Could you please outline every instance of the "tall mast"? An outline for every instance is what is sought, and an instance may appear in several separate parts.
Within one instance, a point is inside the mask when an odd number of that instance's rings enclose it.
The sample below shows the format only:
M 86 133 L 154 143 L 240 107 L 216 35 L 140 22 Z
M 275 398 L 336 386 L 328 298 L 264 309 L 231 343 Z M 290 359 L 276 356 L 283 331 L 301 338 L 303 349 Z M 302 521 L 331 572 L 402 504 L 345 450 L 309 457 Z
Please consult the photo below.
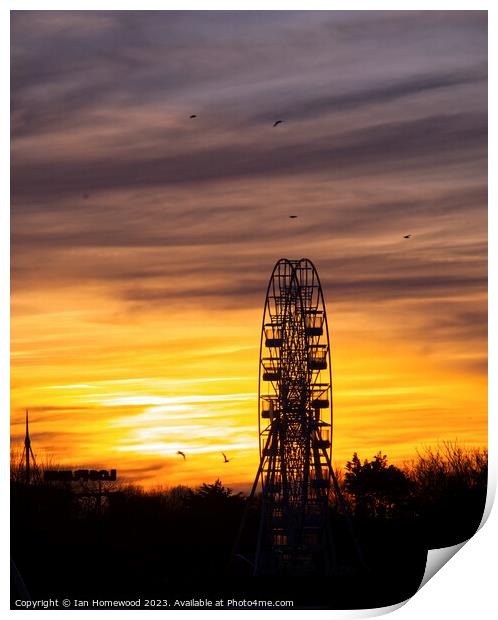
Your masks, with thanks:
M 25 450 L 26 458 L 26 483 L 30 485 L 30 462 L 31 444 L 29 434 L 29 422 L 28 411 L 26 408 L 26 426 L 24 446 Z

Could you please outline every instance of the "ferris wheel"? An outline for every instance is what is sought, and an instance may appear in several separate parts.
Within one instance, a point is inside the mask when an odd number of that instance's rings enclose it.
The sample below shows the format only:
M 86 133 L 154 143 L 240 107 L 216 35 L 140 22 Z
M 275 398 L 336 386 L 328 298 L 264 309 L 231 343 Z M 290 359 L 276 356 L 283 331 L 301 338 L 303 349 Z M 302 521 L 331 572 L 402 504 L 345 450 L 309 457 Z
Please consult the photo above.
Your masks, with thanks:
M 355 535 L 349 508 L 342 495 L 332 464 L 332 441 L 333 419 L 331 356 L 328 325 L 323 292 L 315 266 L 307 259 L 293 260 L 282 258 L 275 265 L 268 284 L 264 307 L 260 343 L 258 405 L 259 465 L 232 550 L 232 558 L 242 559 L 252 566 L 253 575 L 322 575 L 334 573 L 337 567 L 330 517 L 330 498 L 333 493 L 337 509 L 344 515 L 359 564 L 364 565 L 361 549 Z M 250 505 L 258 486 L 261 481 L 260 519 L 253 562 L 237 552 Z
M 255 574 L 280 572 L 304 574 L 313 570 L 318 561 L 326 565 L 331 561 L 329 554 L 331 543 L 328 522 L 328 500 L 331 480 L 332 412 L 332 380 L 327 318 L 323 294 L 318 274 L 312 262 L 307 259 L 296 260 L 282 259 L 276 263 L 270 278 L 265 301 L 260 345 L 258 419 L 260 443 L 260 472 L 262 484 L 262 510 L 254 570 Z

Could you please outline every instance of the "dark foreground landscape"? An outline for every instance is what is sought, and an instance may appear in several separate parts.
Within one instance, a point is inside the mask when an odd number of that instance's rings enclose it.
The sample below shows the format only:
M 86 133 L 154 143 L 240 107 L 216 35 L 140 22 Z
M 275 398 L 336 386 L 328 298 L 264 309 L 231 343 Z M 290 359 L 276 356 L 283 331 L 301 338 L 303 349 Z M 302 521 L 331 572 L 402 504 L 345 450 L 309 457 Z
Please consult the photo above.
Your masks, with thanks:
M 358 561 L 345 517 L 331 499 L 329 512 L 337 562 L 334 576 L 280 577 L 252 577 L 251 568 L 259 519 L 259 497 L 252 501 L 236 558 L 232 557 L 232 547 L 247 500 L 243 494 L 234 493 L 218 480 L 195 489 L 184 487 L 146 491 L 138 487 L 109 482 L 99 495 L 97 486 L 68 483 L 43 483 L 41 477 L 25 485 L 22 468 L 15 464 L 12 470 L 12 608 L 17 609 L 27 601 L 55 599 L 60 609 L 65 598 L 70 602 L 65 607 L 108 608 L 109 601 L 129 601 L 143 608 L 186 607 L 261 608 L 292 600 L 292 608 L 318 608 L 329 609 L 378 607 L 401 602 L 415 593 L 423 576 L 428 549 L 454 545 L 471 537 L 478 528 L 485 502 L 487 485 L 487 453 L 480 450 L 464 450 L 448 443 L 437 450 L 427 450 L 410 466 L 402 469 L 389 465 L 387 458 L 380 453 L 370 460 L 361 460 L 355 455 L 342 472 L 338 472 L 340 485 L 353 513 L 354 529 L 364 557 L 364 566 Z

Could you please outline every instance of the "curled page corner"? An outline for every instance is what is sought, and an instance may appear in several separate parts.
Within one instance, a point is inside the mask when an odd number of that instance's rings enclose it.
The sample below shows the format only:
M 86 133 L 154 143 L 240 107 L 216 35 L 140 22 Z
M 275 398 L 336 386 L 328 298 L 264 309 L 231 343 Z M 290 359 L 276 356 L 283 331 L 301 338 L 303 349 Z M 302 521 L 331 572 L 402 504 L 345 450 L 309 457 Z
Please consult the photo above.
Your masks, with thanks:
M 487 488 L 486 501 L 481 520 L 477 530 L 478 531 L 483 527 L 487 520 L 489 516 L 494 502 L 496 491 L 497 480 L 496 479 L 496 475 L 493 475 L 493 469 L 488 474 L 488 483 Z
M 344 618 L 353 617 L 363 618 L 370 617 L 378 617 L 392 612 L 402 607 L 446 564 L 468 541 L 467 540 L 452 546 L 428 550 L 425 570 L 420 584 L 416 592 L 411 596 L 405 600 L 399 603 L 380 608 L 359 610 L 355 610 L 356 616 L 343 615 L 339 616 Z M 481 527 L 484 520 L 484 516 L 480 526 Z
M 452 546 L 436 549 L 432 549 L 428 550 L 426 566 L 422 580 L 417 591 L 421 589 L 470 539 L 470 538 L 462 542 Z M 490 478 L 488 481 L 488 487 L 485 505 L 480 523 L 474 535 L 483 527 L 489 516 L 494 500 L 496 489 L 496 481 Z
M 424 574 L 420 584 L 416 592 L 405 600 L 395 604 L 379 608 L 356 610 L 342 610 L 339 614 L 338 618 L 366 618 L 377 617 L 391 613 L 404 606 L 450 559 L 465 545 L 467 541 L 455 545 L 438 549 L 428 549 L 426 566 Z
M 467 541 L 462 542 L 452 546 L 428 550 L 426 566 L 422 580 L 417 591 L 421 589 L 458 551 L 465 545 Z
M 409 599 L 390 605 L 384 607 L 367 609 L 357 610 L 345 610 L 348 615 L 342 616 L 345 618 L 370 618 L 382 616 L 391 613 L 404 606 Z
M 320 618 L 325 618 L 330 619 L 330 611 L 333 611 L 333 616 L 334 620 L 356 620 L 360 618 L 370 618 L 382 616 L 391 613 L 404 606 L 409 601 L 411 597 L 407 598 L 409 599 L 394 604 L 382 607 L 374 608 L 351 609 L 313 610 L 313 616 Z

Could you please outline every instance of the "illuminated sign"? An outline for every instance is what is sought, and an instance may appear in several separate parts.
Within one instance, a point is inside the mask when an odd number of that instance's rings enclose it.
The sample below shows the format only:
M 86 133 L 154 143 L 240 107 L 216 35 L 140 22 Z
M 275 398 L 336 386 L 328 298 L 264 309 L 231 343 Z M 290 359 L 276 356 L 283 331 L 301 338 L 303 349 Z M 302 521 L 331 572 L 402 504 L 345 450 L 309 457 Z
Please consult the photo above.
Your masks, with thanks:
M 44 472 L 44 481 L 79 481 L 81 480 L 86 481 L 116 481 L 117 477 L 117 473 L 115 469 L 107 470 L 96 470 L 80 469 L 75 471 L 67 470 L 48 470 Z

